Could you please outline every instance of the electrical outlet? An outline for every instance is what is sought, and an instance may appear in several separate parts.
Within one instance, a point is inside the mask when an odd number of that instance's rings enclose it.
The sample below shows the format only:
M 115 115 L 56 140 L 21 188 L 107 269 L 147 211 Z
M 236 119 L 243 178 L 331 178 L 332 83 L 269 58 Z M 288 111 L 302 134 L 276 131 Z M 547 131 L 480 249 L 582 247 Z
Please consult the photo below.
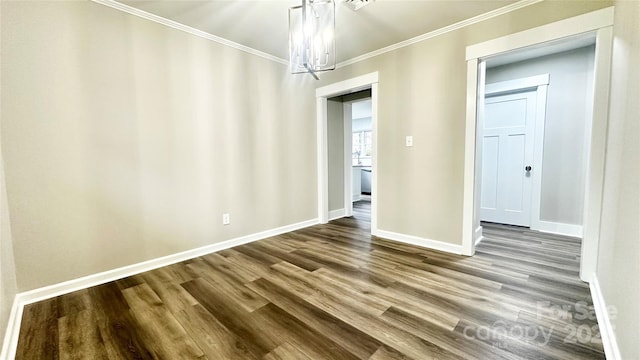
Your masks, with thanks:
M 230 223 L 230 214 L 228 213 L 224 213 L 222 216 L 222 221 L 223 225 L 229 225 Z
M 411 136 L 406 136 L 406 147 L 412 147 L 413 145 L 413 137 Z

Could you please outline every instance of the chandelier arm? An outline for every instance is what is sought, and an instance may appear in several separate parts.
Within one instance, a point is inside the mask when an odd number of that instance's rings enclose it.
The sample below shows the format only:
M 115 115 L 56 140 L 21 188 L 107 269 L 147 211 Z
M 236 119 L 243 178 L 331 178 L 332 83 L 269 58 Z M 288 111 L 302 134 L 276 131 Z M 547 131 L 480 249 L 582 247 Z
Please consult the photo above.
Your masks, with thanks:
M 317 80 L 319 80 L 319 78 L 316 73 L 310 66 L 308 63 L 306 63 L 304 64 L 306 68 L 309 73 L 310 74 Z

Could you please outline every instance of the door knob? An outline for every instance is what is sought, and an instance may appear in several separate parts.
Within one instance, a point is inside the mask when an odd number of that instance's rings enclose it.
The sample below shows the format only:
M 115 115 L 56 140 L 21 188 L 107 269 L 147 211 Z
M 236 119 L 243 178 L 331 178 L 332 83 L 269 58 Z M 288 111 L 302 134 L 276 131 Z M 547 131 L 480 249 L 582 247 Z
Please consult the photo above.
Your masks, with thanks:
M 526 171 L 529 172 L 533 169 L 532 168 L 531 166 L 527 165 L 525 168 Z

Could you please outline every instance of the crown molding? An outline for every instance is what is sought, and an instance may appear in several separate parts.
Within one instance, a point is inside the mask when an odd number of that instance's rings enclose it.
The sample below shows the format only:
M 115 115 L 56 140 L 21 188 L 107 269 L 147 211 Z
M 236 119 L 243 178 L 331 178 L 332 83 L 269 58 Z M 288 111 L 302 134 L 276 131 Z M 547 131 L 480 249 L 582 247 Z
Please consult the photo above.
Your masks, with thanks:
M 170 27 L 217 43 L 288 66 L 289 64 L 288 60 L 284 59 L 232 41 L 165 18 L 124 4 L 114 0 L 90 0 L 93 2 Z M 344 61 L 337 64 L 335 68 L 340 68 L 389 52 L 462 28 L 480 22 L 532 5 L 545 0 L 522 0 L 517 2 L 444 27 L 394 44 Z
M 285 65 L 289 66 L 289 61 L 244 45 L 232 41 L 194 28 L 168 19 L 127 5 L 114 0 L 91 0 L 92 2 L 125 12 L 129 14 L 173 28 L 220 44 L 254 55 Z
M 522 8 L 544 1 L 545 0 L 522 0 L 515 3 L 487 12 L 465 20 L 446 26 L 441 28 L 385 47 L 353 58 L 339 63 L 335 67 L 340 68 L 389 52 L 417 43 L 425 40 L 472 25 Z

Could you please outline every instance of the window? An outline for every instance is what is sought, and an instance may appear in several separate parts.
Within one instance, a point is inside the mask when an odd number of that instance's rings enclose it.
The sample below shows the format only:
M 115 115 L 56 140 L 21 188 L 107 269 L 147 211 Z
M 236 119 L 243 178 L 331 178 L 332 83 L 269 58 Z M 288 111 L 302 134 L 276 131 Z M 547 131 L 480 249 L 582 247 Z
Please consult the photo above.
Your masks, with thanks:
M 358 131 L 352 133 L 352 165 L 371 165 L 372 141 L 372 134 L 370 130 L 366 131 Z

